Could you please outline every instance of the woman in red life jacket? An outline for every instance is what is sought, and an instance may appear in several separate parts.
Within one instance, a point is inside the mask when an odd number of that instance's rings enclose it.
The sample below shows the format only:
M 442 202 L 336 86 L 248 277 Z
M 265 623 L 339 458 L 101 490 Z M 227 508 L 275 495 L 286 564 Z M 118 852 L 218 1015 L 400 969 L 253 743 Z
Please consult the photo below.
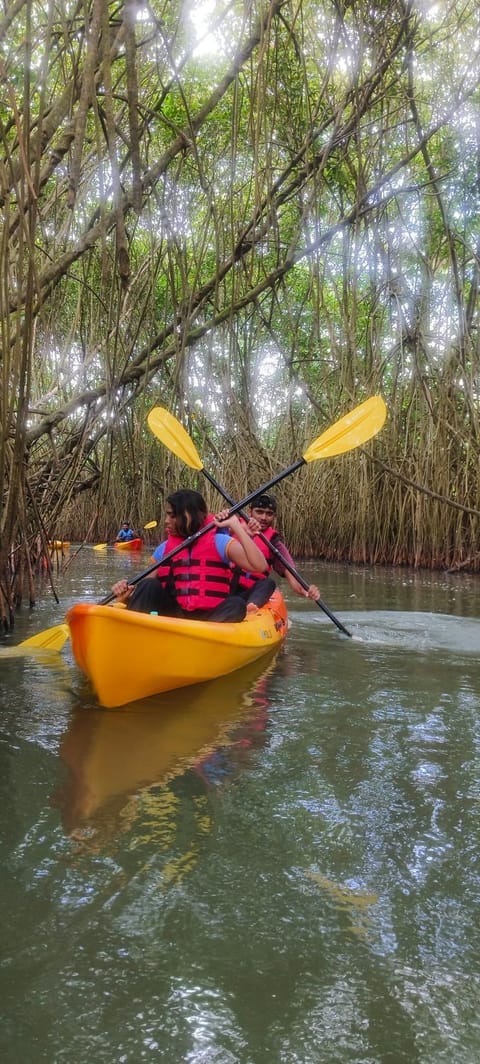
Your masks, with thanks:
M 133 586 L 129 586 L 126 580 L 120 580 L 111 588 L 118 600 L 126 602 L 127 608 L 146 613 L 155 612 L 164 615 L 214 621 L 241 621 L 246 613 L 246 603 L 243 597 L 232 592 L 232 576 L 234 568 L 264 572 L 267 568 L 267 560 L 236 515 L 228 517 L 229 510 L 222 511 L 215 517 L 209 514 L 203 497 L 196 491 L 185 489 L 174 492 L 167 497 L 165 520 L 166 539 L 155 550 L 154 559 L 159 562 L 158 569 Z M 214 519 L 218 529 L 211 529 L 183 551 L 179 552 L 163 566 L 161 558 Z
M 247 528 L 267 561 L 267 572 L 262 571 L 246 573 L 239 571 L 234 575 L 234 589 L 247 603 L 247 609 L 259 608 L 267 602 L 276 587 L 275 581 L 267 574 L 273 570 L 279 575 L 285 577 L 289 585 L 297 595 L 319 601 L 320 591 L 316 585 L 311 584 L 307 592 L 290 572 L 282 565 L 281 561 L 258 536 L 258 531 L 262 533 L 293 567 L 294 562 L 287 548 L 274 527 L 277 505 L 275 495 L 263 494 L 253 500 L 250 510 L 250 519 Z

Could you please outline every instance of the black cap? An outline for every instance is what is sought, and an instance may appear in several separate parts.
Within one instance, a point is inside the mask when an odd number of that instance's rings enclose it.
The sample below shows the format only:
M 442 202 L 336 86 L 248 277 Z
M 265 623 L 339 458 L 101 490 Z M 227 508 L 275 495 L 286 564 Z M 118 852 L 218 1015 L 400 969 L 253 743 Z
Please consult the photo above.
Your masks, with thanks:
M 260 495 L 253 499 L 251 504 L 253 508 L 257 507 L 270 508 L 275 512 L 277 511 L 277 504 L 276 497 L 273 495 L 264 493 Z

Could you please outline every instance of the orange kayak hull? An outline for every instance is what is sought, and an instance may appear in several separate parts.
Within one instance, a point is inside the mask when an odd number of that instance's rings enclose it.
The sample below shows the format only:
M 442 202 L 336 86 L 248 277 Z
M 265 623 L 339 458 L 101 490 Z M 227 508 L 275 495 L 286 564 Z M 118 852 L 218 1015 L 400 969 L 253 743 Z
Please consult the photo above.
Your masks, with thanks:
M 115 549 L 125 551 L 138 551 L 142 549 L 143 545 L 143 541 L 140 537 L 135 539 L 119 542 L 115 542 L 113 545 Z

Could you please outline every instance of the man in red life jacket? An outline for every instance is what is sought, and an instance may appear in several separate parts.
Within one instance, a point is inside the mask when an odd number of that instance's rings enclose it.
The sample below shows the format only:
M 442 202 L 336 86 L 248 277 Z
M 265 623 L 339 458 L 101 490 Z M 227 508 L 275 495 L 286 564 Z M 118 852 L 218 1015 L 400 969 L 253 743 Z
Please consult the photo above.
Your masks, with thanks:
M 311 584 L 307 591 L 282 564 L 280 559 L 271 551 L 257 533 L 262 533 L 293 567 L 294 562 L 287 548 L 274 527 L 277 508 L 276 497 L 271 494 L 262 494 L 253 500 L 250 510 L 250 519 L 247 528 L 267 561 L 268 567 L 267 573 L 257 572 L 237 572 L 234 577 L 234 589 L 247 601 L 247 610 L 257 608 L 265 604 L 275 589 L 277 583 L 267 574 L 272 571 L 286 578 L 289 585 L 297 595 L 319 601 L 320 591 L 316 585 Z
M 268 567 L 266 559 L 237 515 L 228 516 L 229 510 L 222 511 L 215 517 L 208 513 L 205 501 L 198 491 L 183 489 L 168 495 L 165 516 L 166 539 L 154 550 L 154 559 L 159 563 L 157 569 L 133 586 L 129 586 L 126 580 L 120 580 L 111 589 L 118 600 L 126 602 L 128 609 L 146 613 L 156 612 L 163 615 L 213 621 L 239 621 L 244 618 L 247 608 L 245 598 L 232 592 L 232 577 L 234 569 L 264 572 Z M 189 537 L 195 534 L 214 519 L 216 526 L 184 550 L 180 550 L 168 563 L 162 564 L 163 557 Z

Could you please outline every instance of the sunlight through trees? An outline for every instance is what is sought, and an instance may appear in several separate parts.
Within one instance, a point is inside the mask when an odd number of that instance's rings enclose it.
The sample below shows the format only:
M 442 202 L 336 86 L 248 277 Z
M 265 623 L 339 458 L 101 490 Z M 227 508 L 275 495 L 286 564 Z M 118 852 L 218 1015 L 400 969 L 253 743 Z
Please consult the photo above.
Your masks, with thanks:
M 366 3 L 362 0 L 205 0 L 201 3 L 88 0 L 87 4 L 11 0 L 0 15 L 1 132 L 0 183 L 2 386 L 0 393 L 0 614 L 7 627 L 16 604 L 35 597 L 35 575 L 52 538 L 103 539 L 126 508 L 138 524 L 145 513 L 160 515 L 164 494 L 190 476 L 148 436 L 146 413 L 158 401 L 183 419 L 230 492 L 243 494 L 302 451 L 303 444 L 356 403 L 379 392 L 389 405 L 389 420 L 379 439 L 360 453 L 303 473 L 283 487 L 284 530 L 296 552 L 343 559 L 479 569 L 479 362 L 480 10 L 476 0 Z M 301 487 L 301 514 L 293 504 Z

